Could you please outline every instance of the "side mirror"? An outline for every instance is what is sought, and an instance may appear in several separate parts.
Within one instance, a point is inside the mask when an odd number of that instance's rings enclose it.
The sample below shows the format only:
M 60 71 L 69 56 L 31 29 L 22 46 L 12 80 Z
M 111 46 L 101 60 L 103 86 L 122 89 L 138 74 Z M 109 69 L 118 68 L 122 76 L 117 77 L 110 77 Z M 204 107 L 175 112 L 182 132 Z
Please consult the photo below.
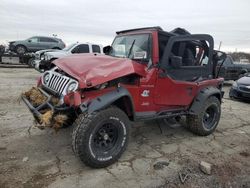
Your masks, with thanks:
M 170 59 L 170 64 L 173 68 L 177 69 L 181 67 L 182 65 L 182 57 L 180 56 L 171 56 Z
M 107 56 L 109 54 L 112 48 L 109 44 L 108 46 L 103 47 L 103 51 Z
M 139 52 L 135 52 L 133 56 L 133 59 L 138 60 L 142 60 L 147 58 L 147 52 L 145 51 L 141 51 Z

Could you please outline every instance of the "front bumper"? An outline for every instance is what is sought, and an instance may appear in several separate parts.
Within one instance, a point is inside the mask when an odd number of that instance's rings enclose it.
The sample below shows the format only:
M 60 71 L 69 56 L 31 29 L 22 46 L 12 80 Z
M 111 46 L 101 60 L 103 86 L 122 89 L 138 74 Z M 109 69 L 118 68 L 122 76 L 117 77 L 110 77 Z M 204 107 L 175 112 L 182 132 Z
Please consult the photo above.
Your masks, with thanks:
M 250 92 L 246 92 L 241 90 L 237 87 L 237 88 L 232 87 L 229 92 L 229 96 L 232 98 L 241 99 L 250 100 Z
M 62 105 L 58 106 L 54 106 L 51 101 L 52 100 L 52 96 L 50 95 L 45 91 L 40 88 L 38 88 L 41 93 L 47 97 L 47 100 L 41 104 L 37 106 L 34 106 L 28 99 L 25 95 L 22 95 L 22 99 L 29 109 L 33 115 L 36 121 L 41 124 L 42 114 L 43 116 L 42 112 L 44 109 L 48 109 L 52 110 L 54 115 L 59 114 L 71 114 L 74 109 L 73 107 Z
M 49 60 L 35 60 L 35 69 L 40 72 L 43 72 L 49 69 L 50 69 L 51 63 Z

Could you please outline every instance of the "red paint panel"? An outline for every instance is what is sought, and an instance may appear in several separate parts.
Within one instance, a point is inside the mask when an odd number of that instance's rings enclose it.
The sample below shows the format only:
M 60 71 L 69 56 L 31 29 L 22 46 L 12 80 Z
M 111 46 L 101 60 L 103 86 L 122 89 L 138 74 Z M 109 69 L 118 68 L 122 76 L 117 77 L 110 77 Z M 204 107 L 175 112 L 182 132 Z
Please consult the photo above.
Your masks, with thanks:
M 176 106 L 184 106 L 189 105 L 192 101 L 197 92 L 197 87 L 198 89 L 197 83 L 194 82 L 176 81 L 168 77 L 162 78 L 159 77 L 156 82 L 156 86 L 154 98 L 155 98 L 155 103 L 159 105 Z

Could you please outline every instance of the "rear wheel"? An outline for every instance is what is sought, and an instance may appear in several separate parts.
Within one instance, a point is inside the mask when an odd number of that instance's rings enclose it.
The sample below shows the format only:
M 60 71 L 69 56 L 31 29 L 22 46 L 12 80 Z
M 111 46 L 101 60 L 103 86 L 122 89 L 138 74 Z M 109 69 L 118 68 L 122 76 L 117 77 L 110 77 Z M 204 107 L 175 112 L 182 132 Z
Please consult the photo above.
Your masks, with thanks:
M 111 107 L 106 109 L 86 115 L 82 114 L 77 118 L 74 124 L 74 130 L 72 136 L 72 146 L 75 153 L 86 165 L 96 168 L 100 168 L 105 167 L 110 165 L 119 159 L 122 153 L 125 151 L 129 138 L 130 122 L 127 116 L 123 111 L 115 107 Z
M 220 119 L 221 111 L 221 106 L 220 102 L 217 97 L 213 96 L 212 96 L 207 99 L 202 108 L 202 109 L 198 115 L 187 115 L 187 128 L 192 132 L 196 134 L 201 136 L 205 136 L 211 134 L 216 128 Z

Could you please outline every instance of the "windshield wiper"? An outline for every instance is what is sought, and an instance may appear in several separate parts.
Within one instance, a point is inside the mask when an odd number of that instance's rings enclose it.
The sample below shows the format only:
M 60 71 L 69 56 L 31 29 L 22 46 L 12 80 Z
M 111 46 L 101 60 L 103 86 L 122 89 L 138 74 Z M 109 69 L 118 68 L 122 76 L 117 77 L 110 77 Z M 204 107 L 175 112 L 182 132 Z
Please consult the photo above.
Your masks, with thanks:
M 137 39 L 134 39 L 130 48 L 129 51 L 127 58 L 129 58 L 129 57 L 131 53 L 136 40 Z

